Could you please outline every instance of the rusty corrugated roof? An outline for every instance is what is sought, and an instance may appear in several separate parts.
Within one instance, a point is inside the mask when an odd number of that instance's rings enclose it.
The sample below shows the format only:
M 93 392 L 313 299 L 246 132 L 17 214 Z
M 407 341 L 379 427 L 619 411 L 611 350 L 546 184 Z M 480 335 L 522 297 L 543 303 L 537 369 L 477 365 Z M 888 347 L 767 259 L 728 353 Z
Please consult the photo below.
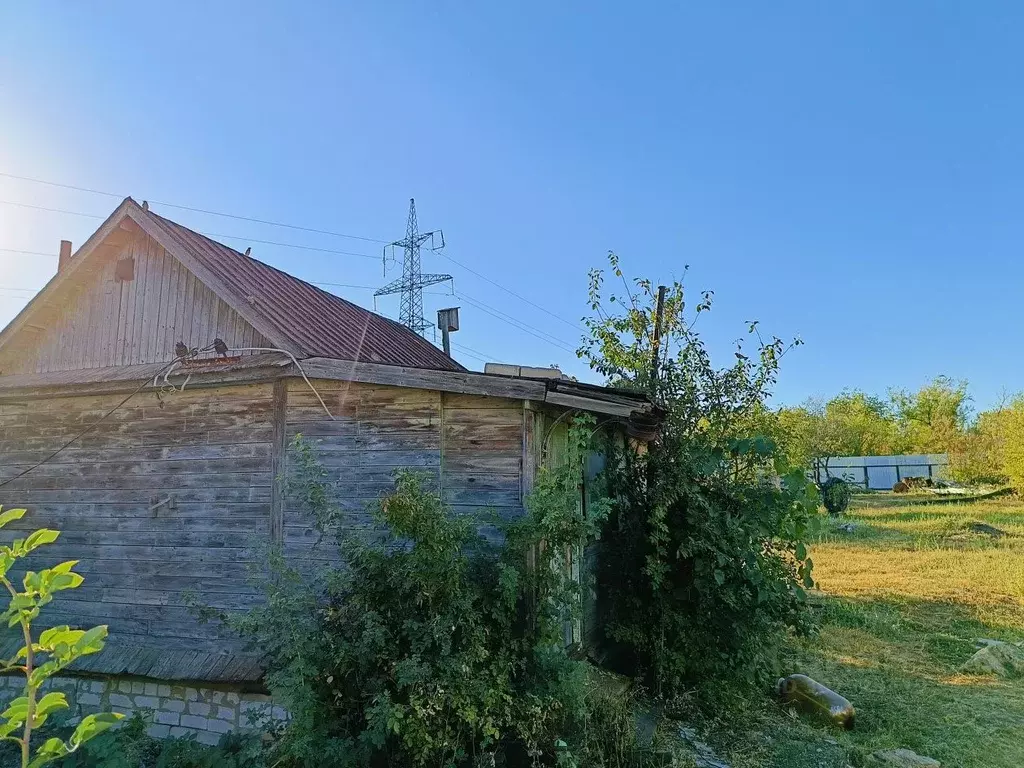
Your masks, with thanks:
M 271 337 L 284 338 L 304 355 L 439 370 L 460 371 L 466 370 L 441 350 L 403 325 L 374 313 L 141 207 L 135 206 L 134 215 L 145 217 L 200 265 L 217 279 L 230 295 L 222 297 L 244 314 L 248 312 L 260 317 L 263 325 L 278 332 Z

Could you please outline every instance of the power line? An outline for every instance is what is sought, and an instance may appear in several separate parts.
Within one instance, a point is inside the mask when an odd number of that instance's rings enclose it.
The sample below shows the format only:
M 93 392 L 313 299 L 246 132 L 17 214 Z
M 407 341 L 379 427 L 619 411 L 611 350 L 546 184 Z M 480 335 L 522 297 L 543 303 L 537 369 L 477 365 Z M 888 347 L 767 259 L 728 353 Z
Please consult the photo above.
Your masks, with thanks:
M 490 315 L 553 345 L 571 352 L 575 352 L 570 342 L 550 334 L 511 315 L 489 307 L 480 301 L 462 292 L 456 292 L 457 298 L 467 301 L 476 308 Z
M 341 250 L 264 240 L 235 235 L 205 232 L 198 232 L 208 237 L 230 239 L 251 243 L 261 244 L 339 255 L 344 255 L 377 260 L 381 257 L 368 254 Z M 0 200 L 0 204 L 8 205 L 54 213 L 102 219 L 107 217 L 105 216 L 42 206 L 6 200 Z M 0 249 L 1 250 L 32 255 L 52 256 L 53 254 L 39 252 L 21 251 L 16 251 L 12 249 Z
M 172 208 L 249 222 L 313 233 L 377 243 L 386 244 L 391 241 L 377 239 L 303 226 L 239 215 L 162 201 L 150 200 L 151 204 L 161 205 Z M 122 199 L 126 196 L 107 191 L 99 190 L 13 174 L 0 171 L 0 176 L 55 187 L 96 194 Z
M 324 248 L 256 239 L 242 236 L 224 234 L 200 232 L 200 234 L 213 238 L 220 238 L 237 240 L 245 242 L 319 252 L 340 255 L 344 255 L 371 259 L 377 261 L 382 257 L 356 252 L 352 252 L 341 250 Z
M 34 251 L 6 248 L 0 248 L 0 252 L 14 253 L 17 254 L 30 255 L 47 256 L 56 258 L 58 254 L 52 253 Z
M 201 213 L 296 230 L 386 244 L 390 241 L 352 235 L 327 230 L 244 216 L 166 202 L 152 201 L 154 204 Z M 568 320 L 483 274 L 442 251 L 436 251 L 442 256 L 463 269 L 514 297 L 577 330 L 585 331 L 580 325 Z M 239 236 L 200 232 L 209 237 L 218 237 L 273 246 L 373 259 L 378 257 L 367 254 L 249 238 Z M 121 196 L 111 192 L 0 172 L 0 176 L 56 187 L 120 198 Z M 94 218 L 105 218 L 104 216 L 11 201 L 0 200 L 0 204 L 5 204 L 43 211 Z M 505 320 L 530 333 L 528 328 L 550 337 L 541 339 L 574 353 L 571 345 L 517 319 Z M 495 316 L 488 308 L 478 305 L 479 309 Z
M 21 176 L 4 172 L 0 172 L 0 176 L 35 183 L 89 193 L 103 195 L 118 198 L 123 198 L 123 196 L 110 192 L 60 183 L 29 177 Z
M 329 230 L 246 216 L 161 201 L 149 201 L 155 204 L 173 208 L 266 225 L 313 233 L 383 244 L 388 245 L 390 241 L 338 232 Z M 581 331 L 585 331 L 579 324 L 566 319 L 537 303 L 491 279 L 451 256 L 439 251 L 440 255 L 474 275 L 516 298 L 542 311 L 563 323 Z M 51 181 L 4 172 L 0 172 L 0 177 L 8 178 L 60 188 L 117 198 L 126 197 L 112 192 Z M 104 218 L 100 216 L 20 204 L 26 207 L 35 208 L 74 215 Z M 286 244 L 282 244 L 286 247 L 301 247 Z M 225 235 L 208 235 L 213 236 L 230 237 Z
M 528 304 L 542 311 L 563 323 L 583 332 L 585 330 L 576 323 L 569 321 L 555 313 L 517 293 L 471 268 L 442 251 L 438 251 L 439 255 L 451 261 L 462 268 L 511 295 Z
M 101 219 L 107 218 L 106 216 L 79 212 L 62 209 L 53 208 L 25 203 L 4 200 L 0 200 L 0 204 L 55 213 Z
M 159 376 L 165 373 L 182 358 L 176 357 L 174 361 L 166 365 L 157 372 L 153 378 L 148 378 L 126 397 L 95 421 L 90 424 L 42 460 L 36 463 L 12 477 L 0 483 L 1 488 L 25 476 L 53 459 L 92 431 L 101 423 L 112 415 Z

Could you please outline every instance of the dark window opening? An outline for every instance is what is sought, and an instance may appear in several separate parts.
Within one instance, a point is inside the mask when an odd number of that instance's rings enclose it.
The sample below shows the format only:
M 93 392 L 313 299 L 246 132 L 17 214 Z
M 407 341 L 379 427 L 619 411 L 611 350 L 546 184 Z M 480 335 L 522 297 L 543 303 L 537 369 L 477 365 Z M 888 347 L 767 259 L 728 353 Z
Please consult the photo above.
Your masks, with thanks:
M 115 280 L 118 282 L 131 282 L 134 278 L 135 261 L 133 257 L 118 260 L 115 270 Z

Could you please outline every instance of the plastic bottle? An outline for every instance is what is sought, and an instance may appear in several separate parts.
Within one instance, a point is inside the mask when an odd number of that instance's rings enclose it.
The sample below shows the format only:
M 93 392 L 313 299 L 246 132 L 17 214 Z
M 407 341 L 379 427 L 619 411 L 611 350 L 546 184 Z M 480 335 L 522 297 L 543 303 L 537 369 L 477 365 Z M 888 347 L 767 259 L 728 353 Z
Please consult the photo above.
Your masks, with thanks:
M 850 701 L 804 674 L 795 674 L 778 680 L 778 692 L 782 702 L 794 704 L 800 710 L 823 719 L 845 729 L 849 730 L 854 727 L 855 709 Z

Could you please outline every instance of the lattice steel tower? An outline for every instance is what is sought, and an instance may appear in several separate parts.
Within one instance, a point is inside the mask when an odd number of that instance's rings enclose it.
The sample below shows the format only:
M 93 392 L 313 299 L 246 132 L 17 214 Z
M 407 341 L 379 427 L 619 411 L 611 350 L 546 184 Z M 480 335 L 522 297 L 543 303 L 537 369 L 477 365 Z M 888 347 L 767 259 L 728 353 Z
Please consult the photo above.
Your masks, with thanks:
M 374 297 L 401 293 L 400 322 L 423 337 L 427 329 L 431 329 L 435 325 L 423 318 L 422 288 L 453 279 L 450 274 L 421 274 L 421 246 L 429 240 L 431 250 L 437 251 L 445 247 L 442 230 L 419 233 L 417 217 L 414 199 L 410 199 L 410 204 L 406 236 L 403 240 L 393 242 L 384 248 L 385 264 L 389 249 L 394 250 L 401 247 L 404 251 L 402 276 L 377 290 Z M 440 244 L 436 245 L 438 239 Z

